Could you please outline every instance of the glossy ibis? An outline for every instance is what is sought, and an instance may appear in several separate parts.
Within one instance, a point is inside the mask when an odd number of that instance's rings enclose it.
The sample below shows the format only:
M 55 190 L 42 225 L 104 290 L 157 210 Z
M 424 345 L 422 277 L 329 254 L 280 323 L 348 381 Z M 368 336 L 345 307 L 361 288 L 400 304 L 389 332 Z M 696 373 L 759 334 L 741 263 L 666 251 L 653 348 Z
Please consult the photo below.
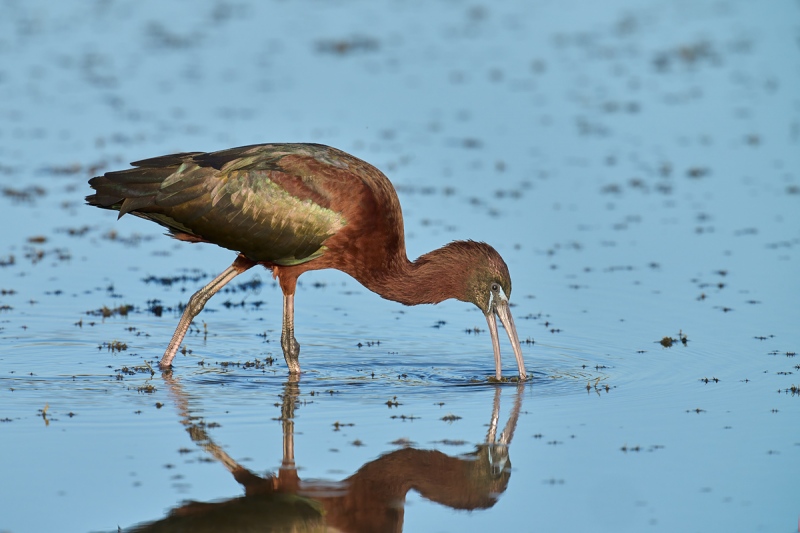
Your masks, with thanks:
M 499 317 L 509 337 L 517 362 L 520 379 L 527 378 L 520 344 L 509 306 L 511 280 L 506 263 L 489 244 L 471 241 L 454 241 L 411 262 L 406 255 L 401 207 L 394 188 L 384 174 L 370 164 L 335 148 L 314 144 L 265 144 L 240 147 L 209 153 L 196 152 L 175 154 L 134 162 L 131 169 L 107 173 L 88 182 L 96 192 L 86 198 L 90 205 L 119 211 L 119 217 L 129 213 L 153 221 L 167 228 L 174 238 L 189 242 L 209 242 L 239 253 L 232 265 L 191 297 L 159 365 L 168 369 L 194 317 L 202 310 L 207 300 L 236 276 L 258 264 L 270 269 L 283 291 L 283 318 L 281 344 L 290 374 L 299 373 L 299 346 L 294 335 L 294 296 L 298 277 L 306 271 L 331 268 L 343 271 L 380 296 L 407 305 L 434 304 L 450 298 L 473 303 L 484 313 L 491 333 L 497 379 L 501 378 L 500 346 L 495 315 Z

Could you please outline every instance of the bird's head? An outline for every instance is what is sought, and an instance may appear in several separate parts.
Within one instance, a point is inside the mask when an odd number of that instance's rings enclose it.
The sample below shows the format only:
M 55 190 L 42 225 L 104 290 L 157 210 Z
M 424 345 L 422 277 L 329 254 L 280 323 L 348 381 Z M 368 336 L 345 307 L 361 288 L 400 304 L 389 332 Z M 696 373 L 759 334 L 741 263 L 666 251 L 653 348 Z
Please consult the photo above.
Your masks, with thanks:
M 511 292 L 511 279 L 506 263 L 495 249 L 487 244 L 465 240 L 463 244 L 466 253 L 470 256 L 471 266 L 471 271 L 466 279 L 466 283 L 464 300 L 474 303 L 485 315 L 492 339 L 496 368 L 496 379 L 501 379 L 501 365 L 499 340 L 496 317 L 499 317 L 508 335 L 518 364 L 520 379 L 527 378 L 519 339 L 509 306 L 509 299 Z

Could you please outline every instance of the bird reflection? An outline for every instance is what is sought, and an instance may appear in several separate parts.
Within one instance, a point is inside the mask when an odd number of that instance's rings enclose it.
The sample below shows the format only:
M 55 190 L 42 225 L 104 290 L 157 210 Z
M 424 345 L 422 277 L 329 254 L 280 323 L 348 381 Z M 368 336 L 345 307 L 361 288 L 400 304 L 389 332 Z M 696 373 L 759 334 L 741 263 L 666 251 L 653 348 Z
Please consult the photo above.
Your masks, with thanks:
M 208 503 L 188 502 L 172 510 L 161 520 L 136 526 L 126 531 L 143 532 L 182 531 L 205 532 L 249 531 L 336 532 L 402 532 L 406 494 L 413 489 L 429 500 L 455 509 L 470 510 L 491 508 L 507 487 L 510 475 L 509 448 L 519 416 L 524 385 L 517 385 L 512 413 L 498 436 L 502 386 L 496 386 L 491 419 L 485 442 L 468 454 L 454 457 L 435 450 L 424 450 L 408 447 L 387 453 L 364 465 L 351 476 L 341 481 L 301 481 L 295 466 L 294 439 L 294 415 L 300 392 L 298 377 L 290 377 L 284 386 L 281 407 L 283 442 L 283 459 L 277 473 L 259 476 L 235 461 L 209 437 L 204 420 L 191 414 L 188 398 L 177 381 L 168 372 L 164 377 L 192 440 L 222 464 L 244 488 L 244 495 L 233 499 Z

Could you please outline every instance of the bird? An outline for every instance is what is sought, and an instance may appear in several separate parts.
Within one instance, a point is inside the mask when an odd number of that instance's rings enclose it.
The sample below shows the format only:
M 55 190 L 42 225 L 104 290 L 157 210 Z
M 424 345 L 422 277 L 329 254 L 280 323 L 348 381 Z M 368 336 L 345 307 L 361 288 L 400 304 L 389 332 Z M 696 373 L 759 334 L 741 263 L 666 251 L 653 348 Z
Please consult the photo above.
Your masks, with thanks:
M 495 379 L 502 380 L 498 317 L 507 333 L 517 362 L 520 380 L 527 379 L 522 350 L 509 305 L 511 279 L 507 265 L 498 252 L 488 244 L 471 240 L 455 240 L 412 261 L 406 254 L 402 209 L 395 189 L 389 179 L 373 165 L 343 151 L 326 145 L 305 143 L 274 143 L 250 145 L 210 152 L 183 152 L 131 162 L 132 169 L 107 172 L 88 181 L 94 193 L 86 197 L 88 205 L 118 211 L 118 219 L 128 213 L 157 223 L 166 228 L 172 238 L 191 243 L 212 243 L 237 253 L 232 264 L 190 298 L 159 364 L 161 369 L 169 369 L 191 323 L 210 298 L 234 278 L 258 264 L 271 270 L 283 293 L 281 346 L 290 375 L 300 373 L 299 348 L 294 329 L 294 299 L 299 276 L 308 271 L 332 268 L 344 272 L 383 298 L 407 305 L 435 304 L 451 298 L 477 305 L 486 318 L 494 352 Z

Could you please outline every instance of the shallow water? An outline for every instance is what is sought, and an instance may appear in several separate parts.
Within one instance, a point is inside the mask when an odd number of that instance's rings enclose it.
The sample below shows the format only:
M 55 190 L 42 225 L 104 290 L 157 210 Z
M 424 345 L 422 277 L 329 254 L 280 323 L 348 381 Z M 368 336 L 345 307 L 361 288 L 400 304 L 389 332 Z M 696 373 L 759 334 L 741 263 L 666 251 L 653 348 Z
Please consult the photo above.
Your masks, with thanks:
M 313 530 L 324 507 L 328 523 L 343 530 L 478 531 L 498 527 L 522 531 L 795 531 L 800 515 L 797 482 L 800 460 L 799 330 L 800 166 L 800 3 L 786 1 L 767 8 L 751 2 L 508 2 L 484 5 L 454 1 L 369 3 L 323 2 L 181 2 L 3 3 L 0 30 L 0 375 L 0 531 L 157 531 L 200 517 L 216 529 L 248 518 L 276 530 L 302 515 Z M 414 257 L 454 239 L 485 240 L 501 251 L 512 273 L 514 313 L 531 381 L 493 386 L 491 344 L 481 312 L 457 301 L 413 309 L 382 300 L 342 273 L 323 271 L 304 275 L 298 288 L 296 325 L 304 372 L 299 383 L 289 383 L 279 346 L 280 292 L 267 271 L 248 273 L 210 301 L 187 338 L 171 375 L 151 371 L 173 333 L 180 305 L 234 259 L 225 249 L 168 240 L 154 224 L 83 206 L 89 177 L 147 156 L 275 141 L 308 141 L 335 145 L 380 167 L 396 185 L 404 211 L 409 256 Z M 512 351 L 504 341 L 504 375 L 515 374 Z

